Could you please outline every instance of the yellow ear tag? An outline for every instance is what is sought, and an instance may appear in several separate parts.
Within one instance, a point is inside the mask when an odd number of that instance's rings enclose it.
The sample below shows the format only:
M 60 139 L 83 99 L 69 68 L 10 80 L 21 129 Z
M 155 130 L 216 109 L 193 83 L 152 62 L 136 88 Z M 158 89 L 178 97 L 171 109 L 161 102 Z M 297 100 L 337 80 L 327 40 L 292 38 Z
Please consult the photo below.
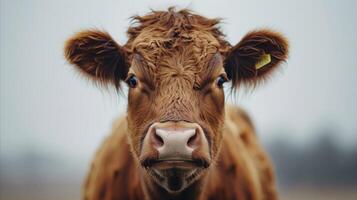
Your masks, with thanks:
M 259 61 L 255 64 L 255 68 L 258 69 L 259 69 L 263 67 L 271 62 L 271 55 L 269 54 L 264 53 L 261 57 Z

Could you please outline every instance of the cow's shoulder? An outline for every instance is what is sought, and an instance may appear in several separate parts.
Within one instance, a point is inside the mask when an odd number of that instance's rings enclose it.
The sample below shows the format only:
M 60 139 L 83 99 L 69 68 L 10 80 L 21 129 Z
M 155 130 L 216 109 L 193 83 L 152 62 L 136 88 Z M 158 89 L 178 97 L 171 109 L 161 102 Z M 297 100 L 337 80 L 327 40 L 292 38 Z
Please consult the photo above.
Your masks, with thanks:
M 98 150 L 91 164 L 90 170 L 83 187 L 82 198 L 87 200 L 102 199 L 140 199 L 143 197 L 140 188 L 138 169 L 130 151 L 129 145 L 127 139 L 127 122 L 125 117 L 116 119 L 113 125 L 111 134 L 106 138 Z
M 225 128 L 227 132 L 232 133 L 236 135 L 243 132 L 248 132 L 251 134 L 255 134 L 255 130 L 251 119 L 246 111 L 239 107 L 231 105 L 230 106 L 229 104 L 225 106 Z
M 209 177 L 211 180 L 207 185 L 206 198 L 202 199 L 265 199 L 273 200 L 276 199 L 275 187 L 272 167 L 269 159 L 262 147 L 257 137 L 252 121 L 247 113 L 242 109 L 238 107 L 227 104 L 225 112 L 225 126 L 223 130 L 223 139 L 219 157 Z

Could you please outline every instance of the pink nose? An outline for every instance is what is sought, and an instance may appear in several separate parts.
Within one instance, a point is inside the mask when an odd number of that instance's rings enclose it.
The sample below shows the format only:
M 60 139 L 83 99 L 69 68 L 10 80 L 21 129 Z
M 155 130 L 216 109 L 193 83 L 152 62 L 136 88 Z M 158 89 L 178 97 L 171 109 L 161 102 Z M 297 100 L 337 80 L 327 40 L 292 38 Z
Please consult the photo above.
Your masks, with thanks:
M 209 152 L 207 140 L 202 129 L 199 125 L 195 123 L 191 123 L 180 121 L 181 122 L 176 122 L 154 123 L 149 129 L 147 134 L 144 139 L 143 150 L 152 148 L 156 150 L 159 154 L 159 160 L 192 160 L 192 155 L 195 150 L 200 152 L 208 156 Z

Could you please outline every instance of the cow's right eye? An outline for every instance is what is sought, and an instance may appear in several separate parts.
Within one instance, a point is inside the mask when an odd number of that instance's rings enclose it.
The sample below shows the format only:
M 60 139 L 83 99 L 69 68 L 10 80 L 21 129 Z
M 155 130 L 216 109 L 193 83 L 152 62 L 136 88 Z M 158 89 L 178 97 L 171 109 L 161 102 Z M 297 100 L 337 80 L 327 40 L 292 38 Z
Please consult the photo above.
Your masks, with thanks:
M 127 82 L 129 86 L 129 87 L 134 88 L 137 86 L 138 82 L 138 81 L 135 75 L 134 75 L 130 76 L 130 77 L 127 81 Z
M 221 88 L 222 88 L 224 83 L 227 82 L 227 79 L 225 75 L 221 75 L 217 78 L 216 82 L 217 86 Z

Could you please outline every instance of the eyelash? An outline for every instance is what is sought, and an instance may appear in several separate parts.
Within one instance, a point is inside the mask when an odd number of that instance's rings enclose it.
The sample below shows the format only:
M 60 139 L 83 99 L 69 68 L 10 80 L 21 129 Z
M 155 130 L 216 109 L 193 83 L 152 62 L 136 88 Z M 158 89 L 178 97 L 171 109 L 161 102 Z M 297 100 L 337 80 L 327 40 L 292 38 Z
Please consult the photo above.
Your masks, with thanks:
M 223 88 L 223 84 L 228 81 L 226 77 L 224 75 L 220 75 L 217 79 L 216 82 L 217 86 L 221 88 Z
M 137 86 L 138 82 L 138 81 L 135 75 L 131 75 L 127 80 L 128 81 L 126 81 L 130 88 L 135 88 Z

